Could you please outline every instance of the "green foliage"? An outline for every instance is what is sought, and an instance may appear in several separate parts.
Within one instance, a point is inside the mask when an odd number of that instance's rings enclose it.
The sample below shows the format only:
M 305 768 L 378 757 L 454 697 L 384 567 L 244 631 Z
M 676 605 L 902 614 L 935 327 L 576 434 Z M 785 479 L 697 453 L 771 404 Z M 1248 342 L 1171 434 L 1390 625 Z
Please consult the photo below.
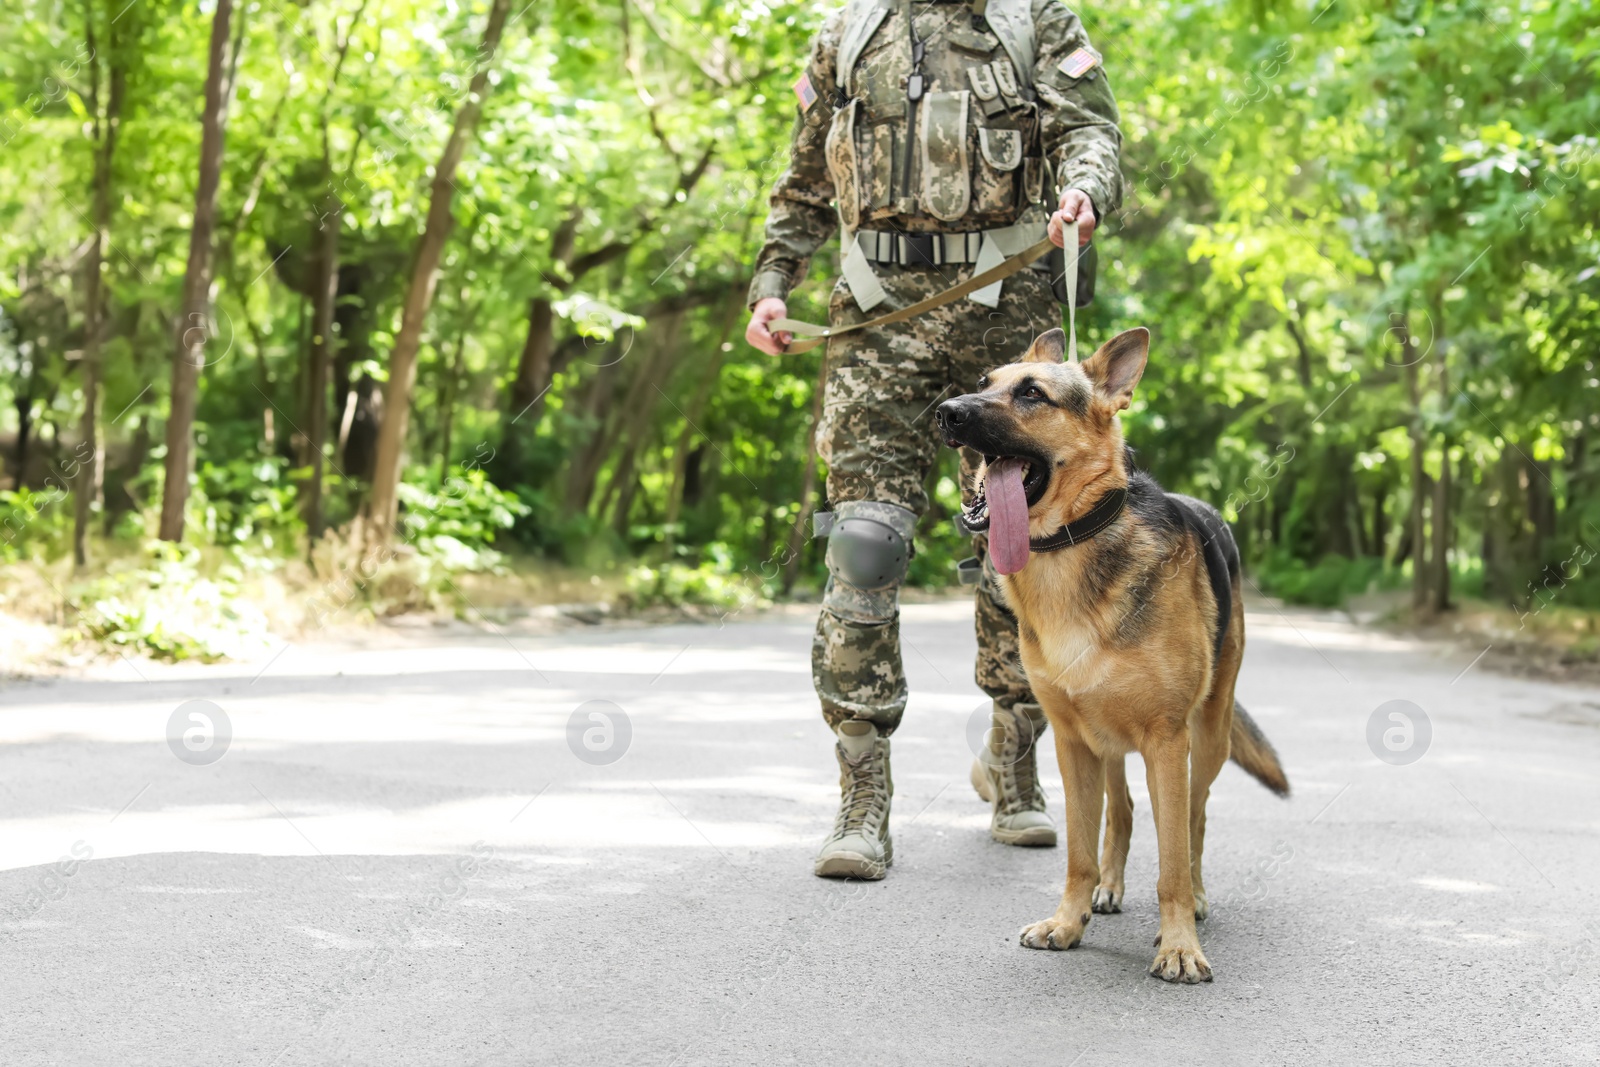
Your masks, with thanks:
M 53 556 L 59 554 L 69 535 L 71 518 L 70 503 L 64 490 L 54 487 L 34 491 L 25 487 L 14 491 L 0 489 L 0 562 L 12 563 L 36 555 Z
M 400 486 L 400 500 L 404 511 L 401 521 L 404 539 L 416 547 L 419 554 L 448 571 L 492 571 L 500 566 L 503 556 L 492 548 L 498 531 L 509 530 L 520 516 L 528 515 L 531 509 L 510 492 L 494 486 L 481 469 L 474 469 L 451 475 L 442 487 L 428 484 L 428 474 L 419 471 Z
M 267 646 L 267 618 L 241 594 L 243 571 L 234 563 L 205 567 L 198 549 L 151 541 L 140 556 L 113 565 L 105 576 L 69 590 L 71 598 L 78 607 L 80 634 L 115 649 L 171 661 L 194 659 L 206 661 L 257 654 Z
M 731 569 L 731 560 L 724 546 L 710 546 L 707 561 L 695 567 L 669 561 L 656 566 L 640 565 L 628 570 L 625 588 L 633 602 L 640 605 L 673 605 L 688 604 L 732 610 L 769 605 L 772 592 L 758 577 L 748 572 L 736 572 Z
M 288 460 L 281 456 L 259 456 L 231 459 L 219 465 L 202 461 L 188 507 L 211 543 L 223 546 L 256 542 L 266 550 L 292 546 L 305 527 L 296 505 L 296 488 L 288 479 Z
M 1265 561 L 1259 570 L 1259 580 L 1262 590 L 1289 603 L 1328 607 L 1341 607 L 1347 599 L 1375 590 L 1384 576 L 1383 560 L 1366 557 L 1354 559 L 1330 554 L 1310 564 L 1281 552 Z

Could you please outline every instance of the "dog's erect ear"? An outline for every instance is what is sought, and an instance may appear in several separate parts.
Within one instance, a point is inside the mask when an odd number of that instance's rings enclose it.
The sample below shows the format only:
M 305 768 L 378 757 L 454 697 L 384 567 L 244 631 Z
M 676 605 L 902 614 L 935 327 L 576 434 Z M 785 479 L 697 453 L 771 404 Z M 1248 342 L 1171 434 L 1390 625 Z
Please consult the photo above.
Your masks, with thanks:
M 1066 338 L 1064 333 L 1059 327 L 1046 332 L 1035 339 L 1025 353 L 1020 357 L 1019 362 L 1031 362 L 1062 363 L 1066 349 Z
M 1113 402 L 1119 410 L 1127 408 L 1134 390 L 1146 366 L 1151 335 L 1146 328 L 1138 327 L 1120 333 L 1101 346 L 1082 366 L 1101 396 Z

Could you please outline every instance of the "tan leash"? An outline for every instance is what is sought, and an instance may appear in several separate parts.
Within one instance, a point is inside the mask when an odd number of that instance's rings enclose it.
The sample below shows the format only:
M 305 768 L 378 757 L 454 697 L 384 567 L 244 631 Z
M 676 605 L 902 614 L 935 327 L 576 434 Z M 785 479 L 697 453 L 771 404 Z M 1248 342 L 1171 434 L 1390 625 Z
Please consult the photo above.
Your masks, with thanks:
M 770 333 L 789 332 L 796 336 L 785 349 L 786 353 L 804 353 L 831 338 L 852 332 L 901 322 L 950 303 L 980 289 L 1001 281 L 1027 268 L 1051 250 L 1053 242 L 1047 237 L 993 267 L 933 296 L 894 312 L 858 323 L 839 326 L 821 326 L 789 318 L 773 319 L 766 325 Z M 1066 261 L 1065 270 L 1069 299 L 1068 361 L 1076 361 L 1075 314 L 1078 248 L 1076 220 L 1070 220 L 1071 234 L 1064 228 Z

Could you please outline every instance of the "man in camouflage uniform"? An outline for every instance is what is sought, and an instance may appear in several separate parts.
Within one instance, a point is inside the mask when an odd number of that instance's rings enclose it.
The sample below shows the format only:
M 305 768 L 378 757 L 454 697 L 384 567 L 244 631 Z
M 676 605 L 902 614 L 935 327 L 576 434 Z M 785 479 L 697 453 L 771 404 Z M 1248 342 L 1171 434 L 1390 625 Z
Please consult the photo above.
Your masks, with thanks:
M 1032 244 L 1046 229 L 1060 246 L 1064 220 L 1077 220 L 1080 244 L 1121 200 L 1117 109 L 1100 60 L 1076 15 L 1056 0 L 852 0 L 818 32 L 805 76 L 794 87 L 801 102 L 789 166 L 774 188 L 764 244 L 749 293 L 751 345 L 776 355 L 791 339 L 767 325 L 786 315 L 785 297 L 806 275 L 810 258 L 842 224 L 844 275 L 833 288 L 829 317 L 834 326 L 862 322 L 935 295 Z M 941 445 L 930 414 L 941 399 L 971 390 L 982 372 L 1013 357 L 1062 319 L 1048 271 L 1028 270 L 907 322 L 835 336 L 827 345 L 819 451 L 828 464 L 827 494 L 835 509 L 827 556 L 830 576 L 813 644 L 813 678 L 826 720 L 836 734 L 842 796 L 840 814 L 814 865 L 818 876 L 881 878 L 891 862 L 889 741 L 908 700 L 900 648 L 898 602 L 917 518 L 929 507 L 924 484 Z M 973 768 L 973 784 L 993 806 L 991 835 L 1008 844 L 1054 845 L 1057 837 L 1038 784 L 1034 743 L 1045 725 L 1017 657 L 1016 621 L 998 598 L 993 568 L 979 539 L 983 568 L 976 599 L 977 683 L 994 700 L 988 750 Z M 963 494 L 971 494 L 975 457 L 963 455 Z

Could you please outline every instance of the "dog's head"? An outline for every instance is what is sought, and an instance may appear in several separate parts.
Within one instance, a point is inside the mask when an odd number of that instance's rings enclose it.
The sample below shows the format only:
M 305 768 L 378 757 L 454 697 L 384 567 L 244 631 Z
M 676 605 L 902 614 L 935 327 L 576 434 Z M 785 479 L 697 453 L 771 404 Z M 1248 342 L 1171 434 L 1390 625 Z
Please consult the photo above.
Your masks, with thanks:
M 938 425 L 948 445 L 970 447 L 984 457 L 979 481 L 987 487 L 988 474 L 1008 458 L 1022 467 L 1022 489 L 1030 527 L 1053 531 L 1093 502 L 1082 497 L 1108 474 L 1123 471 L 1123 442 L 1116 414 L 1127 407 L 1147 362 L 1150 334 L 1142 327 L 1118 334 L 1081 363 L 1064 361 L 1066 338 L 1059 328 L 1039 336 L 1018 361 L 989 371 L 977 383 L 978 391 L 942 403 L 937 411 Z

